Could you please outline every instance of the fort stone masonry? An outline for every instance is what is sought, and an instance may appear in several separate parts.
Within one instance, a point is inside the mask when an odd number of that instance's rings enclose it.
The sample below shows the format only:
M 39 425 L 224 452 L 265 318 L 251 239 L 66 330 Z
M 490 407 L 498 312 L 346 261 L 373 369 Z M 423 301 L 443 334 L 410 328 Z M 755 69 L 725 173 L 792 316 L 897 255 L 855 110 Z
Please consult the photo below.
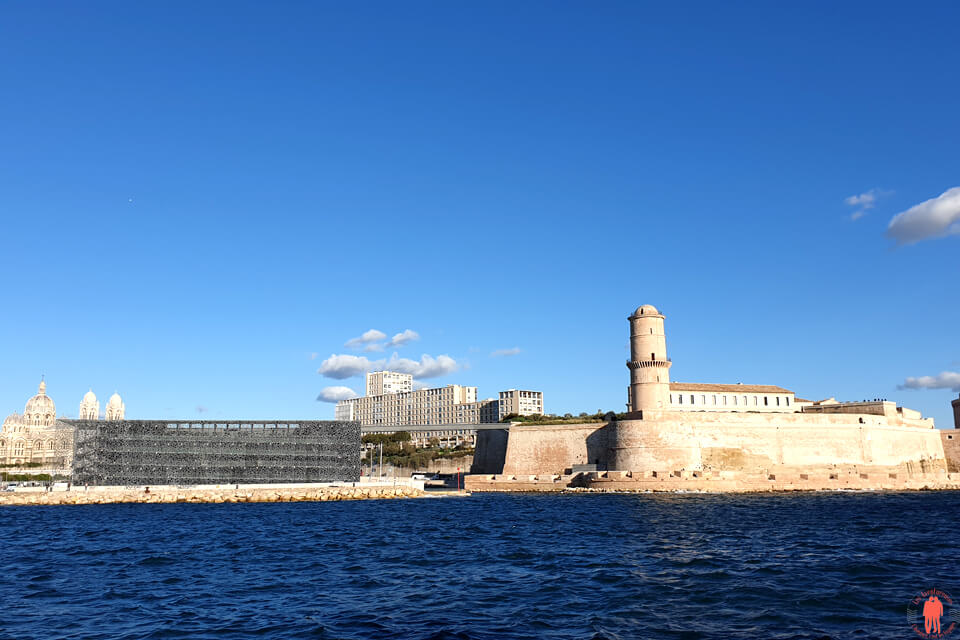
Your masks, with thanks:
M 937 430 L 932 419 L 888 401 L 842 402 L 830 398 L 816 402 L 797 397 L 791 390 L 775 385 L 676 383 L 669 380 L 673 363 L 667 354 L 665 316 L 653 305 L 641 305 L 628 317 L 631 349 L 626 415 L 600 423 L 516 426 L 482 433 L 467 487 L 476 490 L 547 490 L 574 487 L 638 490 L 672 490 L 683 489 L 729 491 L 774 489 L 903 488 L 960 488 L 960 430 Z M 954 402 L 954 411 L 960 411 L 960 399 Z

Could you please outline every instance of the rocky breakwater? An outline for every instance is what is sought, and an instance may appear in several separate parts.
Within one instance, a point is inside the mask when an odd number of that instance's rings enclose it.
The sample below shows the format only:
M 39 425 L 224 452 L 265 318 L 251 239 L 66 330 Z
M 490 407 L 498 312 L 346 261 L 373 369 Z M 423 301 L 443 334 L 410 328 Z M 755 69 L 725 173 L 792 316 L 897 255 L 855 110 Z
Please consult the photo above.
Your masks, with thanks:
M 142 488 L 79 488 L 69 491 L 43 492 L 0 492 L 0 506 L 21 505 L 75 505 L 133 503 L 159 504 L 166 503 L 229 503 L 252 502 L 318 502 L 375 499 L 394 499 L 420 497 L 427 495 L 423 490 L 405 486 L 354 486 L 311 488 L 265 488 L 245 489 L 241 484 L 239 488 L 192 489 L 173 487 L 150 487 L 149 492 Z

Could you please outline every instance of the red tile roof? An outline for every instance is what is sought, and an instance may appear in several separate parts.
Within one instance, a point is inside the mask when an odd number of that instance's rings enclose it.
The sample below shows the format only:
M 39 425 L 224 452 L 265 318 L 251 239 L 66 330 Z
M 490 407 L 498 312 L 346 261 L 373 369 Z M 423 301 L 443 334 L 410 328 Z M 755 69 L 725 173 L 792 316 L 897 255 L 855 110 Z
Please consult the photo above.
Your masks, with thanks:
M 792 394 L 793 392 L 784 388 L 773 385 L 720 384 L 700 383 L 689 383 L 671 382 L 670 387 L 671 391 L 695 391 L 725 393 L 760 393 L 783 394 Z

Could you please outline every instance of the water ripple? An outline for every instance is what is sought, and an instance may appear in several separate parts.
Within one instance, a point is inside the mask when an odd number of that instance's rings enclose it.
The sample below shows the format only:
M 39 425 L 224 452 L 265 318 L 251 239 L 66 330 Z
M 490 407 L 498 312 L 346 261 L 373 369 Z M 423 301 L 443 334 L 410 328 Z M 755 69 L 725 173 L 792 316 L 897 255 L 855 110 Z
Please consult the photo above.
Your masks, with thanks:
M 958 556 L 945 515 L 960 510 L 960 493 L 893 493 L 855 493 L 748 496 L 674 495 L 477 495 L 468 499 L 308 503 L 0 508 L 0 533 L 4 542 L 0 638 L 317 638 L 334 640 L 679 639 L 765 639 L 792 640 L 889 639 L 911 637 L 904 615 L 911 596 L 933 585 L 960 596 Z

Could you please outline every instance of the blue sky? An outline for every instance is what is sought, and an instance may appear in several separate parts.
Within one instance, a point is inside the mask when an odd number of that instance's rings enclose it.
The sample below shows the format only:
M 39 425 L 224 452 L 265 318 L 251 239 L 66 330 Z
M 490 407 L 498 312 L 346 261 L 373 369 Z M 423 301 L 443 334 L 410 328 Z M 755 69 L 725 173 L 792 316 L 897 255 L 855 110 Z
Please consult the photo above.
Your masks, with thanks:
M 628 314 L 644 302 L 665 312 L 673 380 L 780 384 L 807 398 L 894 398 L 952 427 L 949 403 L 960 383 L 960 295 L 960 154 L 960 52 L 955 33 L 960 7 L 954 3 L 736 3 L 397 2 L 321 3 L 60 2 L 0 4 L 0 232 L 2 236 L 0 339 L 0 412 L 20 411 L 43 373 L 62 414 L 75 415 L 83 392 L 122 393 L 131 418 L 332 418 L 333 404 L 316 401 L 323 388 L 345 386 L 362 393 L 362 378 L 342 377 L 364 357 L 432 375 L 425 383 L 478 385 L 483 398 L 510 387 L 543 389 L 548 412 L 625 408 Z M 345 345 L 373 329 L 384 338 Z

